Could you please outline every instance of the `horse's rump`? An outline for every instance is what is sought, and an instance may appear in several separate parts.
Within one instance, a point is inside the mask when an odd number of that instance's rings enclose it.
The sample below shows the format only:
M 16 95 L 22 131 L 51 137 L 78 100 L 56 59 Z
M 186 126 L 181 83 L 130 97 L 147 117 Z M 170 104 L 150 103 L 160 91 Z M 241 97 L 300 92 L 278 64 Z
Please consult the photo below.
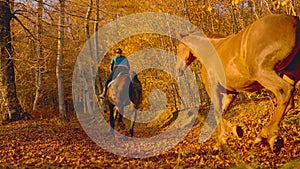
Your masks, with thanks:
M 115 105 L 121 105 L 126 106 L 130 104 L 130 102 L 133 102 L 134 104 L 138 104 L 141 98 L 142 89 L 141 88 L 141 84 L 137 77 L 138 76 L 136 76 L 131 79 L 129 74 L 127 73 L 120 73 L 110 84 L 108 88 L 108 93 L 107 95 L 110 102 Z
M 129 74 L 119 74 L 112 82 L 108 88 L 107 95 L 108 100 L 111 104 L 116 105 L 128 105 L 129 103 L 129 95 L 128 88 L 129 90 L 130 81 Z
M 291 52 L 290 56 L 282 63 L 278 64 L 275 68 L 278 72 L 278 73 L 287 75 L 289 77 L 293 80 L 295 81 L 299 81 L 300 79 L 300 73 L 299 69 L 300 61 L 300 21 L 298 17 L 294 17 L 297 19 L 295 27 L 296 27 L 296 40 L 294 48 Z

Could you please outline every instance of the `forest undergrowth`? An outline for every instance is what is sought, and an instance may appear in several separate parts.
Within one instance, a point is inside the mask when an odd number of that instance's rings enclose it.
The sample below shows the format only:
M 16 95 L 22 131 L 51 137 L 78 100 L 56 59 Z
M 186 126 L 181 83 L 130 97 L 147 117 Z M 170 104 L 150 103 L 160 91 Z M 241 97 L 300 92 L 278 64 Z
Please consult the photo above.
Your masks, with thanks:
M 269 119 L 274 106 L 271 100 L 258 101 L 248 100 L 247 102 L 239 103 L 234 106 L 224 117 L 234 123 L 243 127 L 244 131 L 244 137 L 240 139 L 230 135 L 227 141 L 228 145 L 224 146 L 220 152 L 213 151 L 212 147 L 216 142 L 216 136 L 214 133 L 211 138 L 205 142 L 200 144 L 198 140 L 202 123 L 198 120 L 187 136 L 178 144 L 170 150 L 154 157 L 138 159 L 132 158 L 128 158 L 115 155 L 105 150 L 100 147 L 90 139 L 81 127 L 75 116 L 68 122 L 60 119 L 53 113 L 45 111 L 34 114 L 34 120 L 20 121 L 0 125 L 0 135 L 1 139 L 0 148 L 0 168 L 72 168 L 76 167 L 83 168 L 278 168 L 289 169 L 300 167 L 300 118 L 299 103 L 296 99 L 297 108 L 287 114 L 281 123 L 280 129 L 281 129 L 280 135 L 284 138 L 284 146 L 279 153 L 273 153 L 270 149 L 268 145 L 260 144 L 253 146 L 253 141 L 262 127 Z M 139 137 L 147 137 L 149 132 L 160 132 L 162 128 L 148 128 L 144 126 L 136 126 L 135 134 Z

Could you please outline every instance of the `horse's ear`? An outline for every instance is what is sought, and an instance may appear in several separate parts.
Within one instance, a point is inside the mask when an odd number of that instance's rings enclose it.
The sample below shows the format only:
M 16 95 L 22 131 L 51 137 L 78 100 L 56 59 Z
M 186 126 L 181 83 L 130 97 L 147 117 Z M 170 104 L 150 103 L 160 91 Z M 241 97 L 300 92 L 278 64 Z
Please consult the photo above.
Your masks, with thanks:
M 187 35 L 188 37 L 188 34 L 178 33 L 176 35 L 179 40 L 180 38 L 180 40 L 186 37 Z
M 176 34 L 177 38 L 181 40 L 182 39 L 188 36 L 197 32 L 198 32 L 198 28 L 194 27 L 195 28 L 190 28 L 190 29 L 183 33 L 184 32 L 176 32 Z

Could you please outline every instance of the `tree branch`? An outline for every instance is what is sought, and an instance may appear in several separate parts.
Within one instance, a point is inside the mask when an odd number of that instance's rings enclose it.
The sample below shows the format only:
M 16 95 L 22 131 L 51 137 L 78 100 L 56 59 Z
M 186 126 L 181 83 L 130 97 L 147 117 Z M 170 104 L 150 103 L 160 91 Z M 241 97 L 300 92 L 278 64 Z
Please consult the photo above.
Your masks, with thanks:
M 12 17 L 21 25 L 26 32 L 30 34 L 30 35 L 35 41 L 39 41 L 31 32 L 18 18 L 18 16 L 17 18 L 14 14 Z

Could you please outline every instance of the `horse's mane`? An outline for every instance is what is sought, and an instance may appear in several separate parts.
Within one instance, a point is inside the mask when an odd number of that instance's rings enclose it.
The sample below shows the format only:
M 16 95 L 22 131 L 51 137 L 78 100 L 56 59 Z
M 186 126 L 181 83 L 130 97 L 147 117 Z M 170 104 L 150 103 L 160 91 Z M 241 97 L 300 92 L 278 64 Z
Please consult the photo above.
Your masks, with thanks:
M 214 32 L 206 32 L 205 35 L 209 38 L 213 38 L 211 39 L 218 38 L 224 38 L 227 36 L 225 34 Z

